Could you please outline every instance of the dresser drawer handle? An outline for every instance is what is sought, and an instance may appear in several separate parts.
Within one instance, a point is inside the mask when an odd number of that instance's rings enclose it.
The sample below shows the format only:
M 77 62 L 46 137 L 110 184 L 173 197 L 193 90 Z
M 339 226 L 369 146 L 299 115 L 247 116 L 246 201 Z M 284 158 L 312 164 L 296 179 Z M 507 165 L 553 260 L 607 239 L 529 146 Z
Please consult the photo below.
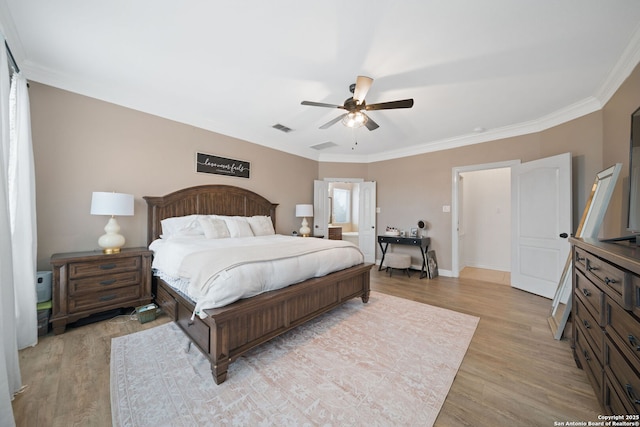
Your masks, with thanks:
M 640 399 L 638 399 L 635 395 L 633 388 L 631 384 L 625 384 L 626 392 L 628 396 L 634 403 L 635 404 L 640 404 Z
M 103 302 L 106 301 L 112 300 L 116 298 L 118 296 L 116 295 L 108 295 L 106 296 L 100 297 L 99 300 Z
M 616 283 L 618 282 L 614 279 L 610 279 L 609 277 L 605 277 L 605 280 L 604 280 L 607 285 Z
M 583 288 L 582 291 L 583 294 L 587 297 L 591 296 L 591 292 L 587 289 Z
M 589 356 L 589 354 L 587 350 L 583 350 L 583 353 L 586 361 L 590 361 L 592 359 Z
M 587 268 L 588 271 L 597 271 L 598 269 L 598 267 L 596 267 L 589 265 Z
M 108 270 L 112 269 L 116 267 L 116 265 L 115 263 L 112 263 L 108 264 L 104 264 L 99 266 L 100 269 L 104 270 Z
M 100 282 L 100 285 L 110 285 L 116 282 L 118 280 L 114 279 L 108 279 L 110 280 L 105 280 Z
M 576 261 L 581 262 L 585 261 L 586 258 L 585 257 L 581 257 L 578 255 L 576 255 Z
M 631 334 L 629 334 L 628 337 L 629 342 L 633 348 L 634 346 L 635 348 L 636 351 L 640 351 L 640 346 L 635 336 Z
M 590 329 L 591 327 L 588 321 L 587 320 L 583 320 L 583 325 L 584 325 L 586 329 Z

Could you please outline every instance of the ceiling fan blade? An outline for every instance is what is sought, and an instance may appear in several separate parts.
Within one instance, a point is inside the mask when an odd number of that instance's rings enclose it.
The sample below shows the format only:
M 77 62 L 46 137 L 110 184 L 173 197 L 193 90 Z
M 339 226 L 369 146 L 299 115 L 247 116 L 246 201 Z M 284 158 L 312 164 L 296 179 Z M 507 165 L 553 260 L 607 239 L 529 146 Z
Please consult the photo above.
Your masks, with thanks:
M 373 110 L 397 109 L 406 108 L 411 108 L 414 103 L 413 99 L 406 99 L 402 100 L 371 104 L 367 104 L 365 108 L 366 111 Z
M 320 126 L 320 129 L 326 129 L 333 125 L 344 118 L 347 114 L 348 113 L 345 113 L 341 115 L 324 124 L 325 125 Z
M 314 106 L 320 107 L 335 108 L 339 108 L 344 109 L 344 106 L 340 105 L 330 104 L 317 102 L 307 101 L 303 101 L 302 100 L 301 105 Z
M 379 126 L 376 122 L 372 120 L 370 116 L 367 116 L 367 121 L 365 124 L 365 125 L 369 131 L 372 131 L 378 128 Z
M 372 78 L 364 76 L 358 76 L 357 78 L 353 96 L 354 101 L 358 104 L 362 104 L 372 84 L 373 80 Z

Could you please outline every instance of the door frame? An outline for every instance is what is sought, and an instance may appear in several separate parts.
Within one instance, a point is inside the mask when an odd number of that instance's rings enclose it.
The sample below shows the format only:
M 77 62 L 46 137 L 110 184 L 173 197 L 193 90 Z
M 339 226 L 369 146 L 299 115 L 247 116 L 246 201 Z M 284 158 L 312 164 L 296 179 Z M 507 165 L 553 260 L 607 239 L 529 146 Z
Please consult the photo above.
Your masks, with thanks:
M 451 216 L 452 238 L 452 264 L 451 273 L 452 277 L 459 277 L 460 272 L 459 247 L 459 230 L 458 226 L 460 218 L 459 217 L 460 207 L 459 192 L 460 175 L 461 173 L 485 170 L 508 168 L 519 165 L 522 162 L 519 160 L 506 161 L 466 166 L 456 167 L 452 168 L 452 195 Z

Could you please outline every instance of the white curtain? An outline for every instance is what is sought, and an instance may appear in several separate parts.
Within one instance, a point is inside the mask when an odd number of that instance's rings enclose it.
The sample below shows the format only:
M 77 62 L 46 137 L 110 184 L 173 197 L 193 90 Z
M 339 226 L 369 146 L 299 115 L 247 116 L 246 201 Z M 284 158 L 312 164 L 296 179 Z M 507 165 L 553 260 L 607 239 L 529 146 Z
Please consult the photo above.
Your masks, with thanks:
M 30 110 L 26 79 L 15 73 L 10 84 L 9 79 L 6 46 L 1 42 L 0 51 L 0 254 L 0 426 L 15 425 L 11 403 L 13 396 L 21 389 L 22 383 L 19 366 L 18 349 L 37 344 L 36 281 L 36 266 L 37 244 L 35 204 L 35 175 L 31 137 Z
M 15 301 L 13 274 L 13 263 L 11 231 L 11 225 L 9 213 L 7 172 L 9 161 L 9 134 L 9 90 L 10 86 L 6 50 L 4 43 L 0 43 L 0 396 L 0 425 L 5 426 L 15 425 L 11 403 L 12 396 L 21 388 L 21 379 L 19 367 L 16 330 Z
M 10 97 L 10 143 L 8 173 L 8 188 L 12 241 L 13 263 L 13 274 L 16 304 L 16 317 L 17 343 L 19 349 L 37 344 L 37 326 L 36 267 L 37 247 L 35 197 L 35 178 L 31 135 L 30 108 L 26 78 L 18 74 L 13 74 Z

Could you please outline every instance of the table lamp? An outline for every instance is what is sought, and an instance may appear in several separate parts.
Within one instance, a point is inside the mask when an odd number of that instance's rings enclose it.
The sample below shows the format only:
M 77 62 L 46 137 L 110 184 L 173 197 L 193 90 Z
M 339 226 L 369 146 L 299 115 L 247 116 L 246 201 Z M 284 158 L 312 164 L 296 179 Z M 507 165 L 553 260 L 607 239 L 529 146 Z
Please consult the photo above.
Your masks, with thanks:
M 309 225 L 307 221 L 307 217 L 313 217 L 313 204 L 296 204 L 296 217 L 301 217 L 303 218 L 299 232 L 302 237 L 306 237 L 310 236 L 311 231 L 308 225 Z
M 125 238 L 119 234 L 120 228 L 114 216 L 130 216 L 134 215 L 134 195 L 111 192 L 92 192 L 92 198 L 91 209 L 90 213 L 93 215 L 107 215 L 111 216 L 107 224 L 104 229 L 105 233 L 99 238 L 98 243 L 105 254 L 114 254 L 120 252 L 120 248 L 124 246 L 125 242 Z

